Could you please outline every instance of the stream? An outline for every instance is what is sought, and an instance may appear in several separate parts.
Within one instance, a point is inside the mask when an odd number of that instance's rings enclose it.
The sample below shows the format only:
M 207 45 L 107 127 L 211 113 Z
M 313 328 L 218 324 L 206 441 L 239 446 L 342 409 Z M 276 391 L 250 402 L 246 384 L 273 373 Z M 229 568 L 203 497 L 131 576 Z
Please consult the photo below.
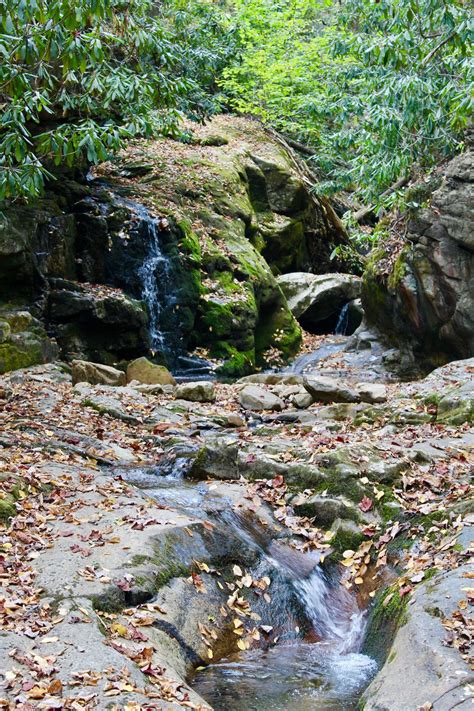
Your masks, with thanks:
M 258 552 L 257 563 L 250 572 L 256 579 L 266 575 L 271 579 L 271 602 L 261 601 L 255 609 L 262 618 L 262 623 L 278 631 L 271 644 L 259 642 L 259 646 L 243 652 L 234 653 L 196 671 L 189 681 L 193 688 L 217 711 L 298 711 L 325 709 L 348 711 L 355 709 L 361 694 L 377 670 L 376 662 L 362 652 L 366 623 L 366 611 L 359 609 L 356 599 L 339 584 L 337 571 L 326 571 L 319 563 L 319 555 L 315 553 L 302 553 L 289 546 L 284 538 L 285 532 L 272 533 L 257 520 L 235 507 L 236 489 L 242 491 L 241 485 L 227 482 L 197 482 L 186 479 L 187 459 L 177 459 L 162 466 L 144 469 L 125 469 L 118 472 L 123 478 L 141 488 L 160 503 L 188 515 L 212 522 L 227 536 L 236 536 L 243 551 Z

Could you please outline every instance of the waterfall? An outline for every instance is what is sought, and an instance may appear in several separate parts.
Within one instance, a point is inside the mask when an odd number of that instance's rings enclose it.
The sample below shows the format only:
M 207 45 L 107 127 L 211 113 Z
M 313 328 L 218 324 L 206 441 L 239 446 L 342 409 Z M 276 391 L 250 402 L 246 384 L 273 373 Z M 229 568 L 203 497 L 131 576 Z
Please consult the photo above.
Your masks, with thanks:
M 345 654 L 359 650 L 362 641 L 365 628 L 364 614 L 358 607 L 354 598 L 340 584 L 336 588 L 331 587 L 321 567 L 317 566 L 308 577 L 300 580 L 294 580 L 293 584 L 318 635 L 325 641 L 331 644 L 333 651 L 339 654 Z
M 340 312 L 334 333 L 337 335 L 346 335 L 348 327 L 349 317 L 349 304 L 346 303 L 342 308 Z
M 149 316 L 149 332 L 152 352 L 162 354 L 167 361 L 170 353 L 170 345 L 163 328 L 163 317 L 165 309 L 175 306 L 176 299 L 173 294 L 173 289 L 169 259 L 164 253 L 161 244 L 161 234 L 160 221 L 150 216 L 143 207 L 138 214 L 141 219 L 141 228 L 147 247 L 147 253 L 144 261 L 138 273 L 142 287 L 142 298 L 147 305 Z

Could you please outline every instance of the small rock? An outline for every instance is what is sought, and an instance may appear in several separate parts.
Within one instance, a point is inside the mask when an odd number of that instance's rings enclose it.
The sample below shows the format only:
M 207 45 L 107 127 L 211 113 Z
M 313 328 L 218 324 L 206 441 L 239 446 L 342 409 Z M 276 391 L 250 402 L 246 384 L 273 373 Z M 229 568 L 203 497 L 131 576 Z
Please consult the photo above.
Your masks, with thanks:
M 236 427 L 246 427 L 246 421 L 239 415 L 230 413 L 227 417 L 227 422 L 225 423 L 229 426 Z
M 320 526 L 329 527 L 333 524 L 336 519 L 358 519 L 358 511 L 353 503 L 342 498 L 326 496 L 316 494 L 299 503 L 297 500 L 292 504 L 297 514 L 310 517 L 315 519 L 316 525 Z
M 138 382 L 136 383 L 128 383 L 135 390 L 143 394 L 150 395 L 156 395 L 165 393 L 164 386 L 159 384 L 143 384 Z
M 360 398 L 363 402 L 376 403 L 381 403 L 386 401 L 388 396 L 387 389 L 383 384 L 371 383 L 358 383 L 355 387 Z
M 82 382 L 86 382 L 94 385 L 99 384 L 114 386 L 124 386 L 126 383 L 126 376 L 124 372 L 115 368 L 106 365 L 79 360 L 72 361 L 72 381 L 73 385 Z
M 277 385 L 272 388 L 273 392 L 280 397 L 286 399 L 298 393 L 302 390 L 301 386 L 297 385 Z
M 323 376 L 309 376 L 304 379 L 303 383 L 305 388 L 315 400 L 326 403 L 335 402 L 360 402 L 361 399 L 357 391 L 338 380 Z
M 212 381 L 198 381 L 196 382 L 188 382 L 180 384 L 175 388 L 174 395 L 175 399 L 181 399 L 196 402 L 214 402 L 216 398 L 215 385 Z
M 353 520 L 337 518 L 334 522 L 330 529 L 333 534 L 333 536 L 330 541 L 331 545 L 339 550 L 348 549 L 358 550 L 357 549 L 363 537 L 363 536 L 359 527 Z
M 308 392 L 304 391 L 298 393 L 293 396 L 292 400 L 292 404 L 296 407 L 300 409 L 305 409 L 309 407 L 313 404 L 314 400 L 313 396 Z
M 175 379 L 166 367 L 152 363 L 144 356 L 133 361 L 128 365 L 127 372 L 127 381 L 136 380 L 143 384 L 156 385 L 154 384 L 164 385 L 168 384 L 175 385 L 176 383 Z
M 7 385 L 3 383 L 4 384 L 0 384 L 0 400 L 8 400 L 12 397 L 13 393 L 13 392 L 12 388 Z
M 271 392 L 257 386 L 250 385 L 243 388 L 243 389 L 240 393 L 240 404 L 246 409 L 258 411 L 263 411 L 267 410 L 280 411 L 283 409 L 284 404 L 282 400 Z

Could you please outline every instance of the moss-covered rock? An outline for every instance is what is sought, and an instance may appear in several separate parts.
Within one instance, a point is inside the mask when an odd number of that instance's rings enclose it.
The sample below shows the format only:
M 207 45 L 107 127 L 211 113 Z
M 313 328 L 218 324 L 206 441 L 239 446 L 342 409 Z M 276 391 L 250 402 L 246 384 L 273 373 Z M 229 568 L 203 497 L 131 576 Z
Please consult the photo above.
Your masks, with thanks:
M 273 275 L 290 270 L 325 271 L 334 246 L 347 238 L 329 203 L 310 193 L 287 151 L 255 121 L 229 116 L 216 118 L 205 127 L 192 126 L 193 139 L 187 144 L 172 140 L 134 141 L 112 162 L 98 167 L 97 176 L 103 179 L 83 185 L 65 179 L 53 185 L 54 191 L 27 206 L 7 207 L 0 228 L 0 297 L 39 303 L 38 314 L 59 341 L 62 355 L 110 364 L 152 353 L 157 361 L 178 368 L 189 350 L 206 349 L 212 358 L 220 359 L 222 373 L 237 375 L 288 359 L 297 351 L 302 336 Z M 146 310 L 138 301 L 144 298 L 143 267 L 157 241 L 164 268 L 157 261 L 155 277 L 161 298 L 158 309 L 149 310 L 148 322 L 153 314 L 162 338 L 148 339 Z M 0 330 L 4 369 L 39 361 L 39 353 L 29 356 L 21 349 L 13 348 L 3 325 Z M 121 301 L 122 305 L 120 322 L 115 308 Z M 98 310 L 98 303 L 112 307 Z M 103 286 L 115 289 L 114 295 Z
M 49 338 L 42 323 L 24 308 L 7 304 L 0 307 L 0 373 L 27 367 L 52 361 L 58 356 L 58 350 L 56 343 Z
M 472 175 L 473 153 L 472 149 L 454 159 L 444 168 L 442 176 L 428 185 L 420 184 L 423 206 L 419 206 L 419 195 L 416 207 L 408 205 L 404 219 L 405 238 L 399 238 L 400 218 L 394 221 L 395 229 L 388 228 L 379 245 L 371 254 L 363 279 L 362 299 L 367 322 L 384 334 L 387 340 L 404 352 L 405 369 L 421 369 L 426 371 L 449 361 L 474 356 L 474 253 L 472 203 Z
M 297 351 L 301 338 L 300 329 L 289 311 L 286 300 L 275 280 L 275 274 L 292 269 L 325 270 L 333 245 L 345 239 L 344 231 L 332 214 L 329 206 L 310 194 L 286 151 L 255 122 L 235 117 L 216 118 L 208 127 L 196 128 L 194 141 L 185 145 L 174 141 L 138 142 L 130 146 L 114 163 L 101 166 L 99 172 L 117 185 L 138 203 L 144 204 L 152 215 L 165 215 L 178 249 L 178 256 L 186 265 L 179 279 L 182 285 L 192 283 L 199 297 L 189 305 L 190 317 L 182 332 L 188 346 L 207 349 L 212 357 L 222 360 L 221 373 L 236 375 L 250 372 L 257 367 L 286 360 Z M 131 183 L 124 179 L 124 166 L 138 159 L 155 169 Z M 224 140 L 217 142 L 211 139 L 215 134 Z

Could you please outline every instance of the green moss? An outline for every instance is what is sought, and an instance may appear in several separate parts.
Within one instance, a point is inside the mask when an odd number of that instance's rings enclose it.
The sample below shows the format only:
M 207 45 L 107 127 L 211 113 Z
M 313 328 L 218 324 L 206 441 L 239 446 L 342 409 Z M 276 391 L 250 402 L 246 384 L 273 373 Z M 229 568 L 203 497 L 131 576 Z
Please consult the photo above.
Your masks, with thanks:
M 15 498 L 8 493 L 4 498 L 0 499 L 0 520 L 2 523 L 6 523 L 12 518 L 16 515 Z
M 335 535 L 330 539 L 330 544 L 334 551 L 334 555 L 337 560 L 340 560 L 343 552 L 347 550 L 357 550 L 364 539 L 363 534 L 354 527 L 347 525 L 340 525 L 336 531 Z
M 27 342 L 22 342 L 20 347 L 13 343 L 6 343 L 0 344 L 0 373 L 6 372 L 19 369 L 24 368 L 44 362 L 43 354 L 42 350 L 41 343 L 35 340 Z
M 408 247 L 405 247 L 400 253 L 397 257 L 394 264 L 391 272 L 388 278 L 387 282 L 388 290 L 395 291 L 402 280 L 405 274 L 406 270 L 406 260 L 409 249 Z
M 380 592 L 374 602 L 369 616 L 368 629 L 363 651 L 373 657 L 381 663 L 386 659 L 398 629 L 408 621 L 408 608 L 409 595 L 400 596 L 398 585 L 394 585 Z
M 257 364 L 261 365 L 265 365 L 265 360 L 264 355 L 268 348 L 274 348 L 278 350 L 285 361 L 297 353 L 302 341 L 302 334 L 300 326 L 289 310 L 283 302 L 279 309 L 274 309 L 270 312 L 264 307 L 260 312 L 256 332 L 255 344 Z
M 191 569 L 178 561 L 168 563 L 166 568 L 156 574 L 154 581 L 154 586 L 156 591 L 165 586 L 171 579 L 181 577 L 188 577 L 191 573 Z
M 248 374 L 255 370 L 255 350 L 250 350 L 241 352 L 227 344 L 216 344 L 215 348 L 213 352 L 219 357 L 225 357 L 225 362 L 216 371 L 219 376 L 226 377 L 236 377 Z

